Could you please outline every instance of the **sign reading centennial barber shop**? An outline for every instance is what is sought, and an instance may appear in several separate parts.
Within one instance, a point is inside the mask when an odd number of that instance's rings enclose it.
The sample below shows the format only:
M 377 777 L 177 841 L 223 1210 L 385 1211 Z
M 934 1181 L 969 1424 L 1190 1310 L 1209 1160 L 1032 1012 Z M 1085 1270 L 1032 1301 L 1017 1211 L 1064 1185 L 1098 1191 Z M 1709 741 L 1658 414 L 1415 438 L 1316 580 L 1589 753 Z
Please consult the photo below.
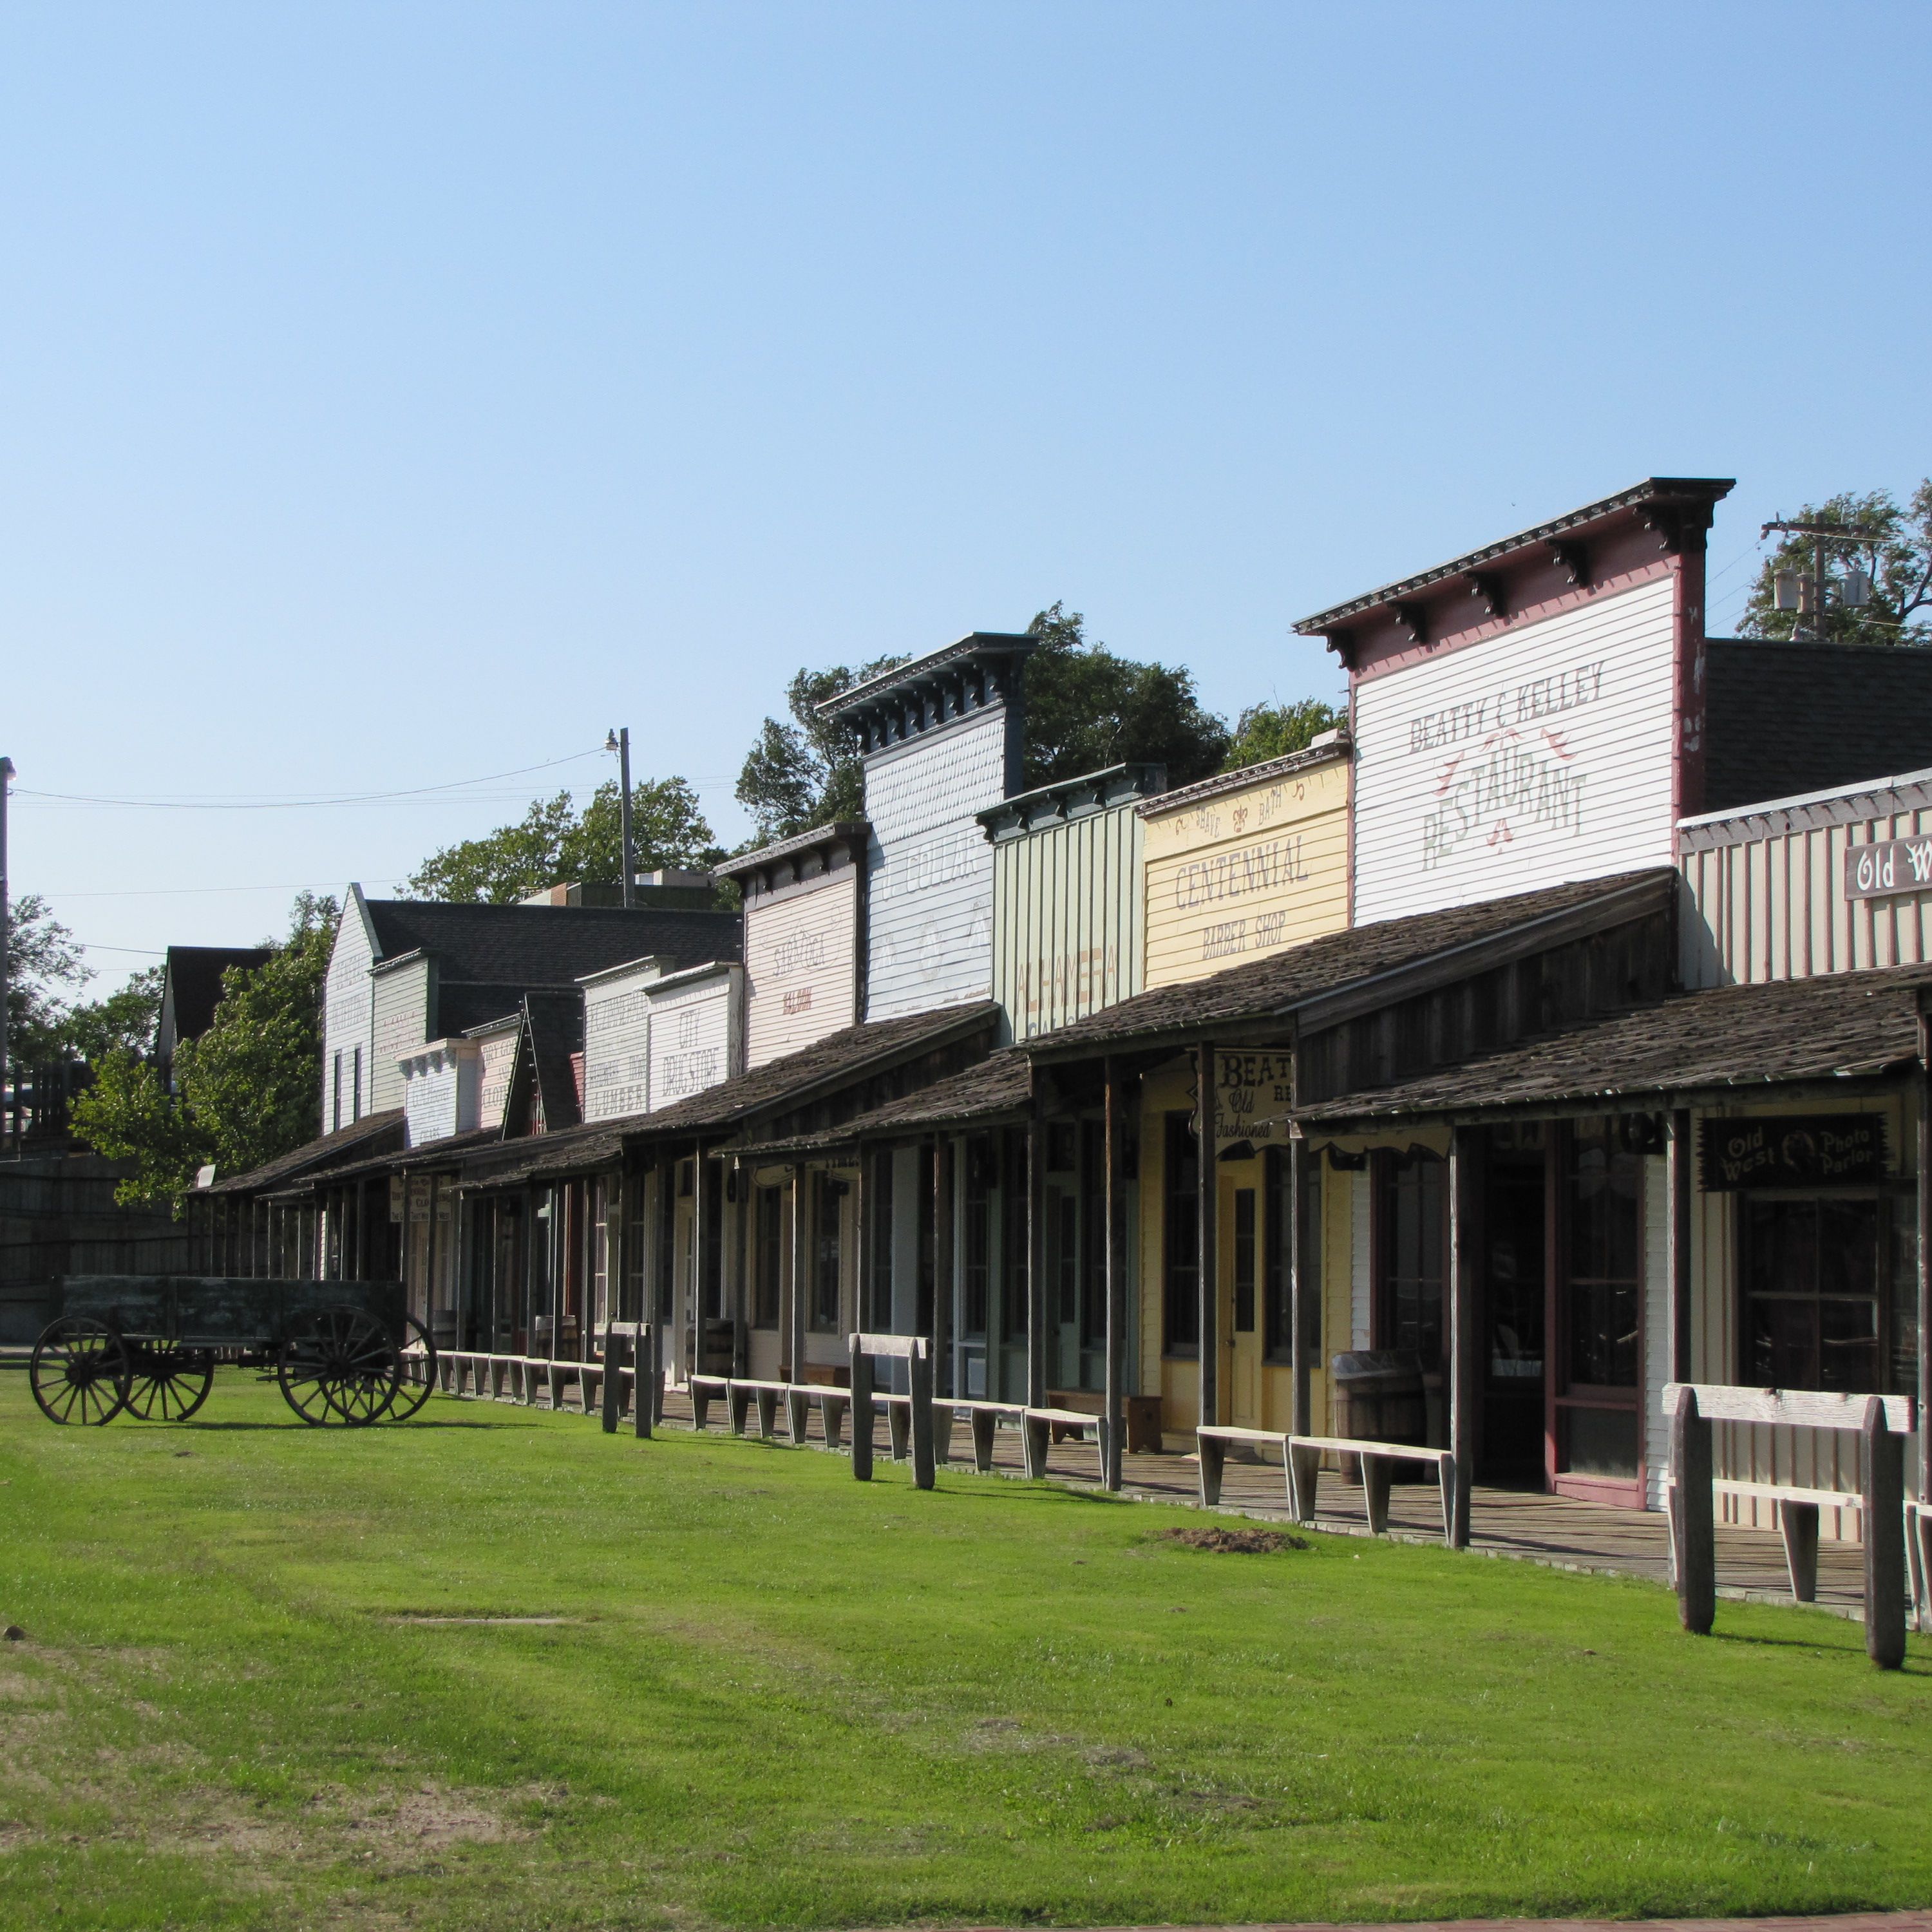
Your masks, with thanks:
M 1216 1150 L 1245 1142 L 1256 1148 L 1286 1144 L 1288 1138 L 1288 1114 L 1292 1104 L 1292 1055 L 1286 1049 L 1220 1048 L 1215 1051 L 1214 1124 Z
M 1886 1121 L 1878 1113 L 1706 1120 L 1702 1124 L 1700 1148 L 1702 1187 L 1708 1192 L 1764 1188 L 1870 1184 L 1883 1178 L 1886 1165 Z

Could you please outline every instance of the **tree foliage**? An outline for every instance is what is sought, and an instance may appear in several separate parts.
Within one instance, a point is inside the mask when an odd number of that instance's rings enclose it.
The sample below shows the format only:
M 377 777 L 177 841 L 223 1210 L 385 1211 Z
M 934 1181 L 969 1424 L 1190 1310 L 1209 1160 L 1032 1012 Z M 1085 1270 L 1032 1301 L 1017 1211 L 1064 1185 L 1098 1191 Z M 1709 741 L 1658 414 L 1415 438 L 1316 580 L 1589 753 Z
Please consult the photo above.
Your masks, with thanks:
M 59 1028 L 60 1039 L 67 1052 L 97 1066 L 111 1053 L 124 1051 L 143 1055 L 152 1049 L 158 1028 L 165 974 L 165 968 L 158 965 L 134 971 L 122 986 L 98 1000 L 75 1005 L 63 1017 Z
M 568 790 L 533 802 L 521 821 L 441 849 L 424 861 L 404 887 L 406 896 L 446 902 L 513 903 L 552 886 L 576 881 L 618 884 L 622 878 L 621 802 L 617 781 L 601 784 L 580 814 Z M 634 861 L 639 872 L 666 868 L 701 869 L 724 857 L 692 788 L 680 777 L 634 785 L 632 796 Z
M 734 795 L 752 814 L 758 844 L 788 838 L 824 824 L 862 816 L 863 784 L 861 759 L 848 732 L 822 718 L 817 706 L 842 692 L 908 662 L 906 656 L 888 655 L 852 668 L 842 665 L 798 670 L 786 688 L 790 722 L 766 716 L 741 769 Z
M 1825 556 L 1827 587 L 1821 634 L 1826 641 L 1870 644 L 1932 645 L 1932 478 L 1923 481 L 1904 507 L 1887 491 L 1839 494 L 1817 506 L 1806 505 L 1795 520 L 1875 533 L 1873 541 L 1855 546 L 1827 540 Z M 1811 536 L 1787 534 L 1762 565 L 1739 630 L 1741 635 L 1768 639 L 1790 638 L 1800 626 L 1808 639 L 1820 635 L 1820 620 L 1776 608 L 1775 579 L 1782 570 L 1815 575 L 1817 545 Z M 1856 562 L 1871 579 L 1870 602 L 1862 608 L 1846 605 L 1842 598 L 1846 571 Z
M 1232 771 L 1304 750 L 1315 737 L 1340 724 L 1343 713 L 1324 700 L 1311 698 L 1284 703 L 1275 701 L 1246 706 L 1238 719 L 1223 768 Z
M 26 1066 L 67 1057 L 63 1027 L 73 1007 L 73 997 L 93 976 L 70 930 L 54 918 L 41 896 L 23 895 L 11 908 L 8 925 L 8 980 L 6 1006 L 7 1048 L 10 1062 Z
M 339 911 L 334 899 L 302 893 L 295 903 L 290 932 L 259 968 L 227 968 L 212 1025 L 199 1040 L 180 1042 L 174 1056 L 175 1094 L 170 1094 L 152 1065 L 124 1046 L 110 1051 L 97 1067 L 94 1083 L 74 1106 L 74 1130 L 104 1155 L 136 1162 L 136 1172 L 118 1185 L 116 1196 L 126 1203 L 180 1204 L 199 1166 L 212 1161 L 220 1172 L 243 1172 L 312 1141 L 319 1132 L 322 993 Z
M 1164 764 L 1171 786 L 1186 784 L 1220 770 L 1231 742 L 1226 722 L 1199 704 L 1187 669 L 1124 658 L 1084 635 L 1084 617 L 1058 602 L 1036 614 L 1028 629 L 1040 643 L 1024 670 L 1026 723 L 1024 782 L 1028 788 L 1057 782 L 1122 762 Z

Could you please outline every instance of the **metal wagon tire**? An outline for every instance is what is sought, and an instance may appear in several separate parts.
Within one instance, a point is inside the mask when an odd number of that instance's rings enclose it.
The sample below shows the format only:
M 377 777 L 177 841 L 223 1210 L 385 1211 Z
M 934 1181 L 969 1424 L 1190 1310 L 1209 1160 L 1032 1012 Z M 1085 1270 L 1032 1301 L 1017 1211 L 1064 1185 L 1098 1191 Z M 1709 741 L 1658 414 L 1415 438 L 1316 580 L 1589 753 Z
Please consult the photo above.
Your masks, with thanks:
M 405 1315 L 404 1364 L 420 1363 L 424 1378 L 418 1384 L 404 1378 L 388 1410 L 388 1420 L 398 1423 L 410 1420 L 418 1412 L 436 1387 L 437 1354 L 433 1337 L 426 1326 L 413 1314 Z M 422 1352 L 419 1356 L 410 1352 L 418 1348 Z
M 179 1422 L 193 1416 L 204 1402 L 212 1387 L 214 1364 L 212 1350 L 186 1348 L 171 1340 L 131 1344 L 129 1389 L 125 1405 L 128 1413 L 138 1419 Z
M 367 1426 L 386 1414 L 401 1386 L 402 1357 L 389 1330 L 376 1317 L 352 1306 L 337 1305 L 317 1310 L 304 1317 L 283 1343 L 278 1364 L 278 1378 L 286 1400 L 296 1413 L 312 1426 Z
M 111 1420 L 128 1401 L 130 1367 L 128 1352 L 120 1335 L 105 1324 L 83 1316 L 66 1316 L 50 1324 L 36 1342 L 29 1363 L 30 1384 L 35 1401 L 44 1414 L 54 1423 L 100 1426 Z

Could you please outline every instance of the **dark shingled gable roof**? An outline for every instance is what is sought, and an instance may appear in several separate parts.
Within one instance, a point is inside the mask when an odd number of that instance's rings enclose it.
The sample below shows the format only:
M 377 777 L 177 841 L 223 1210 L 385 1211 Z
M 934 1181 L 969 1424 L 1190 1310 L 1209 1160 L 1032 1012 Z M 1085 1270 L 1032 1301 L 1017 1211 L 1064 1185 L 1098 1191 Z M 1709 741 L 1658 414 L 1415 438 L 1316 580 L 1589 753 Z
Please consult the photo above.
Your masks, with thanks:
M 590 974 L 656 954 L 677 967 L 742 958 L 742 920 L 738 913 L 677 909 L 532 906 L 370 899 L 364 902 L 386 959 L 419 950 L 436 956 L 444 995 L 458 986 L 565 987 Z M 467 1022 L 472 1025 L 504 1010 L 500 998 L 493 1010 Z
M 1915 1059 L 1918 1051 L 1918 989 L 1932 982 L 1932 968 L 1918 965 L 1690 992 L 1390 1087 L 1338 1096 L 1301 1110 L 1297 1117 L 1312 1126 L 1406 1116 L 1694 1093 L 1878 1076 Z
M 218 1178 L 206 1191 L 208 1195 L 258 1192 L 272 1185 L 289 1184 L 310 1174 L 344 1165 L 375 1153 L 400 1151 L 404 1130 L 404 1113 L 400 1108 L 370 1114 L 244 1173 L 226 1178 Z M 394 1144 L 386 1148 L 382 1144 L 387 1137 Z
M 249 970 L 260 967 L 271 956 L 269 948 L 170 946 L 166 954 L 164 992 L 171 1002 L 175 1040 L 197 1040 L 208 1029 L 222 992 L 222 974 L 230 966 Z
M 1706 809 L 1710 812 L 1816 792 L 1932 766 L 1932 650 L 1907 647 L 1730 639 L 1708 640 Z
M 748 1146 L 741 1150 L 752 1156 L 774 1156 L 806 1153 L 867 1140 L 952 1127 L 1018 1114 L 1026 1108 L 1031 1093 L 1031 1063 L 1024 1054 L 1009 1048 L 994 1054 L 984 1061 L 824 1132 Z
M 1220 1026 L 1283 1016 L 1301 1003 L 1462 946 L 1474 945 L 1600 902 L 1652 895 L 1663 904 L 1666 891 L 1675 891 L 1678 874 L 1664 867 L 1641 871 L 1346 928 L 1202 980 L 1149 991 L 1022 1043 L 1020 1049 L 1036 1058 L 1071 1057 L 1172 1036 L 1186 1039 Z

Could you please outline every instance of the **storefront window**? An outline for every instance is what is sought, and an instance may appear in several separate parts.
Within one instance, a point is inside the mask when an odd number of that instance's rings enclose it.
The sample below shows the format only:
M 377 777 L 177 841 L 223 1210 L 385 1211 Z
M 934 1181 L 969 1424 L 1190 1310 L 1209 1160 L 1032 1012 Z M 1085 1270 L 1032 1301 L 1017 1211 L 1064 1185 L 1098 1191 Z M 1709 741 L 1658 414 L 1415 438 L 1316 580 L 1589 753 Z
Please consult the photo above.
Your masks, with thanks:
M 1573 1387 L 1634 1388 L 1639 1379 L 1640 1156 L 1622 1148 L 1618 1119 L 1577 1122 L 1570 1137 L 1566 1208 L 1568 1382 Z
M 964 1264 L 962 1299 L 962 1321 L 964 1339 L 978 1342 L 986 1336 L 990 1303 L 989 1288 L 992 1249 L 992 1198 L 994 1160 L 992 1142 L 982 1136 L 968 1141 L 965 1149 L 964 1202 Z
M 840 1280 L 842 1261 L 842 1204 L 845 1188 L 831 1177 L 821 1174 L 814 1177 L 814 1234 L 811 1325 L 815 1332 L 836 1334 L 839 1328 Z
M 783 1190 L 776 1187 L 759 1187 L 755 1192 L 754 1214 L 754 1325 L 762 1329 L 775 1329 L 779 1322 L 783 1241 Z
M 1250 1187 L 1237 1190 L 1234 1196 L 1233 1265 L 1234 1328 L 1238 1334 L 1252 1334 L 1256 1326 L 1257 1234 L 1256 1191 Z
M 1910 1193 L 1882 1196 L 1745 1196 L 1739 1200 L 1740 1276 L 1743 1292 L 1742 1372 L 1748 1380 L 1762 1386 L 1857 1393 L 1912 1389 L 1916 1376 L 1916 1230 Z
M 1271 1359 L 1288 1360 L 1292 1354 L 1291 1238 L 1292 1214 L 1292 1162 L 1281 1148 L 1269 1148 L 1264 1154 L 1264 1314 L 1267 1354 Z M 1310 1154 L 1303 1162 L 1302 1232 L 1311 1334 L 1309 1342 L 1317 1360 L 1320 1354 L 1322 1155 L 1318 1151 Z
M 1378 1347 L 1415 1352 L 1428 1367 L 1438 1363 L 1444 1353 L 1444 1310 L 1447 1221 L 1446 1162 L 1432 1154 L 1419 1150 L 1410 1154 L 1383 1155 L 1380 1159 L 1379 1322 Z

